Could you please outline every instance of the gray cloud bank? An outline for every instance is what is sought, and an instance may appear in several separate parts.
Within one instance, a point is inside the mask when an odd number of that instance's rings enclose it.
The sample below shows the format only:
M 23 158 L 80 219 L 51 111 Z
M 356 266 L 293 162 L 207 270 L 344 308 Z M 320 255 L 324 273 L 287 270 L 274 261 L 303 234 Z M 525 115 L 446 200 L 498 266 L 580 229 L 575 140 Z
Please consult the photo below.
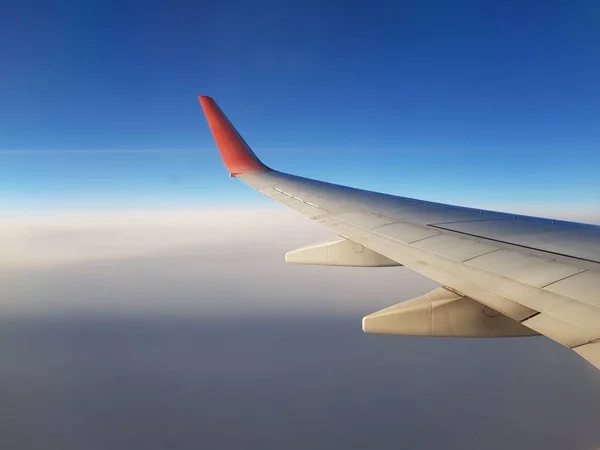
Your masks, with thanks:
M 288 315 L 279 320 L 252 318 L 230 320 L 191 318 L 151 319 L 91 319 L 0 322 L 0 389 L 3 399 L 0 409 L 0 445 L 11 450 L 58 448 L 62 450 L 189 449 L 217 448 L 228 449 L 447 449 L 454 450 L 506 449 L 529 450 L 596 449 L 600 443 L 600 411 L 599 378 L 592 368 L 569 351 L 541 338 L 497 340 L 448 340 L 364 335 L 353 319 L 292 318 Z
M 0 371 L 0 447 L 14 450 L 38 448 L 95 449 L 341 449 L 594 449 L 600 447 L 600 374 L 574 353 L 543 338 L 480 340 L 428 339 L 365 335 L 360 329 L 360 316 L 436 287 L 429 281 L 402 268 L 370 269 L 288 266 L 283 259 L 285 251 L 332 236 L 329 231 L 287 211 L 202 210 L 194 211 L 72 213 L 5 218 L 0 229 L 1 258 Z

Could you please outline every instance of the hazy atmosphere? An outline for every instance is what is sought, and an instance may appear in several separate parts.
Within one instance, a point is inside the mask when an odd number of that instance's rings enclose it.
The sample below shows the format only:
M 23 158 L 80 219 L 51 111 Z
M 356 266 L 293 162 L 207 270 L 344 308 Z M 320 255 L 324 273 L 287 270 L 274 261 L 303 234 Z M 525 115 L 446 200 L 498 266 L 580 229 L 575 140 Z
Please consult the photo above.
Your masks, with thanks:
M 148 314 L 209 317 L 263 317 L 271 315 L 333 317 L 354 317 L 358 326 L 363 315 L 423 293 L 437 286 L 434 282 L 403 268 L 362 269 L 291 265 L 284 262 L 285 252 L 336 236 L 330 230 L 280 206 L 268 209 L 203 209 L 80 211 L 28 214 L 13 214 L 4 218 L 0 227 L 0 244 L 3 248 L 0 263 L 3 291 L 2 308 L 4 316 L 50 316 L 67 314 L 104 313 L 109 315 Z M 583 220 L 593 221 L 594 217 L 581 212 L 575 215 Z M 570 219 L 569 213 L 554 217 Z
M 0 379 L 4 407 L 0 408 L 0 444 L 11 449 L 50 448 L 72 449 L 187 448 L 370 448 L 531 449 L 595 448 L 599 441 L 600 396 L 598 372 L 572 352 L 544 338 L 457 340 L 365 335 L 359 327 L 362 315 L 430 290 L 436 284 L 403 268 L 371 269 L 312 267 L 285 264 L 284 252 L 331 235 L 327 230 L 289 211 L 281 209 L 66 212 L 6 219 L 2 227 L 2 282 L 3 290 L 0 353 L 3 363 Z
M 372 269 L 293 266 L 284 262 L 285 252 L 334 236 L 326 229 L 283 208 L 227 176 L 196 96 L 212 96 L 265 164 L 282 172 L 380 192 L 479 208 L 600 224 L 600 4 L 597 0 L 559 1 L 402 0 L 398 1 L 316 0 L 126 1 L 31 0 L 4 4 L 0 9 L 0 419 L 0 450 L 310 449 L 593 450 L 600 448 L 600 373 L 572 351 L 543 337 L 469 340 L 366 335 L 361 331 L 362 316 L 434 289 L 436 284 L 401 267 Z
M 145 315 L 157 313 L 162 315 L 236 318 L 274 316 L 356 316 L 358 325 L 363 314 L 396 302 L 394 288 L 400 285 L 408 297 L 433 288 L 435 284 L 408 271 L 390 269 L 366 270 L 285 265 L 284 253 L 310 243 L 335 236 L 326 229 L 282 208 L 272 210 L 207 210 L 136 212 L 65 213 L 22 220 L 5 220 L 3 267 L 4 314 L 43 315 L 94 313 Z

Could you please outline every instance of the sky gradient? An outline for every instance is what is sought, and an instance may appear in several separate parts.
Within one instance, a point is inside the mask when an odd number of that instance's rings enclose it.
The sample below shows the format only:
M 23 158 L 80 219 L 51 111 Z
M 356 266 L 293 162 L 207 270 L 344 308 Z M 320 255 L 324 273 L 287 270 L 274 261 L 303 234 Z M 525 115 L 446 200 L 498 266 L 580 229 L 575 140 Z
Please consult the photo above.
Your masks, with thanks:
M 4 365 L 0 373 L 0 447 L 18 450 L 51 446 L 64 449 L 196 448 L 200 446 L 255 449 L 356 448 L 538 449 L 597 448 L 600 442 L 599 372 L 573 352 L 543 337 L 516 339 L 427 339 L 363 334 L 361 316 L 435 289 L 437 284 L 402 267 L 372 269 L 298 266 L 284 263 L 284 252 L 333 236 L 330 231 L 275 204 L 226 175 L 196 97 L 200 94 L 213 96 L 263 161 L 278 170 L 372 190 L 497 210 L 600 223 L 600 4 L 596 1 L 401 1 L 397 2 L 323 1 L 115 1 L 33 0 L 0 7 L 0 357 Z
M 596 1 L 500 2 L 457 1 L 405 2 L 329 2 L 226 1 L 220 2 L 148 2 L 140 9 L 135 3 L 110 1 L 102 2 L 23 2 L 2 13 L 0 24 L 0 58 L 0 208 L 5 212 L 60 209 L 196 207 L 267 205 L 266 200 L 226 178 L 196 98 L 199 93 L 213 96 L 257 153 L 270 166 L 293 173 L 374 190 L 459 204 L 533 212 L 544 216 L 563 209 L 598 214 L 600 199 L 600 83 L 600 7 Z

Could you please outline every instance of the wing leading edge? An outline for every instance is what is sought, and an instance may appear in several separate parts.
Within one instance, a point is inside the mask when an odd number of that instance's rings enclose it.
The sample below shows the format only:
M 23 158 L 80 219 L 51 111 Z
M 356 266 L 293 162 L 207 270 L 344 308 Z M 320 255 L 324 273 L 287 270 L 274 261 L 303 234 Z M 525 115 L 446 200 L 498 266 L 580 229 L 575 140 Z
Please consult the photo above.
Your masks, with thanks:
M 304 178 L 272 170 L 261 162 L 211 98 L 200 95 L 199 100 L 224 163 L 230 174 L 279 203 L 331 229 L 354 244 L 347 248 L 363 248 L 433 279 L 462 299 L 472 313 L 477 304 L 517 322 L 512 335 L 542 334 L 574 350 L 596 367 L 600 367 L 600 226 L 552 220 L 462 207 L 382 194 Z M 452 308 L 453 326 L 468 327 L 465 316 L 456 316 L 462 308 Z M 393 316 L 406 319 L 416 315 L 402 313 Z M 484 321 L 478 321 L 475 328 L 486 326 Z M 533 332 L 519 331 L 519 325 Z

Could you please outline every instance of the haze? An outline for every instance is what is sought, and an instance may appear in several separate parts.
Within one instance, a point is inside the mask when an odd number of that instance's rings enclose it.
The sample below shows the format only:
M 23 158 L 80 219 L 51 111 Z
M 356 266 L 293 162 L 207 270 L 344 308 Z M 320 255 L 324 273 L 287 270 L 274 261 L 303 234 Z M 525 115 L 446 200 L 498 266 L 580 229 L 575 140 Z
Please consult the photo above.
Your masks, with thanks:
M 570 2 L 439 0 L 364 1 L 258 0 L 135 2 L 125 0 L 39 2 L 35 0 L 2 5 L 0 20 L 0 448 L 9 450 L 234 449 L 596 449 L 600 447 L 600 373 L 571 351 L 542 338 L 486 340 L 444 340 L 365 335 L 360 329 L 363 315 L 431 290 L 435 284 L 402 268 L 367 269 L 290 266 L 284 262 L 284 252 L 332 236 L 327 230 L 279 207 L 226 175 L 196 96 L 212 95 L 264 163 L 284 172 L 375 191 L 454 204 L 600 224 L 600 7 L 596 0 Z
M 598 372 L 571 352 L 544 338 L 481 340 L 426 339 L 367 335 L 360 330 L 361 315 L 422 293 L 436 286 L 430 281 L 401 268 L 376 269 L 324 268 L 288 265 L 283 260 L 284 251 L 331 236 L 327 230 L 285 210 L 210 210 L 80 212 L 20 217 L 5 220 L 2 230 L 2 283 L 3 289 L 0 352 L 3 362 L 0 384 L 4 399 L 0 412 L 0 441 L 5 448 L 118 449 L 199 448 L 367 448 L 532 449 L 592 448 L 600 441 Z

